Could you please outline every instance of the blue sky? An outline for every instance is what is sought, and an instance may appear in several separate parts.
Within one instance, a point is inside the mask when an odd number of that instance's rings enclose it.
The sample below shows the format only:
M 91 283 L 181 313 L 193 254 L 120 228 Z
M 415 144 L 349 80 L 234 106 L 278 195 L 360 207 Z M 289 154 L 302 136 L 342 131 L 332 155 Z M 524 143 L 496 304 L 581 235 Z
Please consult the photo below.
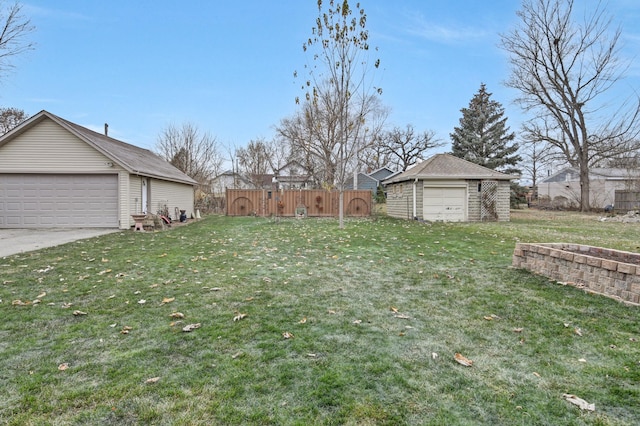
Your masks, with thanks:
M 37 28 L 32 38 L 37 44 L 36 49 L 14 60 L 15 70 L 0 81 L 0 106 L 21 108 L 31 115 L 44 109 L 76 123 L 101 132 L 108 122 L 110 136 L 152 150 L 160 133 L 167 125 L 190 122 L 215 136 L 223 147 L 242 147 L 255 138 L 271 138 L 278 121 L 296 112 L 295 97 L 303 93 L 292 74 L 308 62 L 301 45 L 310 35 L 317 13 L 316 0 L 248 0 L 236 2 L 213 0 L 170 1 L 166 0 L 122 0 L 100 1 L 74 0 L 23 0 L 24 12 Z M 375 78 L 383 89 L 382 102 L 392 110 L 387 125 L 412 125 L 418 130 L 433 130 L 439 138 L 448 143 L 450 133 L 481 83 L 485 83 L 493 99 L 503 104 L 512 130 L 517 130 L 523 117 L 512 101 L 516 93 L 502 84 L 510 75 L 506 55 L 497 47 L 500 37 L 518 22 L 515 13 L 521 2 L 516 0 L 459 0 L 437 1 L 413 0 L 361 0 L 361 5 L 367 10 L 371 46 L 377 46 L 382 65 Z M 634 59 L 623 90 L 640 90 L 640 58 L 632 58 L 640 53 L 640 2 L 636 0 L 609 0 L 608 10 L 623 27 L 624 56 Z M 578 8 L 597 0 L 575 0 Z

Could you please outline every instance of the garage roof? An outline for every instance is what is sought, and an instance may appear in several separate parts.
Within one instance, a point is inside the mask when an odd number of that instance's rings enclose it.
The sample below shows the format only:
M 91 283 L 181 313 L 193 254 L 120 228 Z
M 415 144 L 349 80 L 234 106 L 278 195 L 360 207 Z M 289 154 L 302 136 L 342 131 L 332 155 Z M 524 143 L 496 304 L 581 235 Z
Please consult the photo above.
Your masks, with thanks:
M 519 178 L 519 176 L 506 174 L 487 168 L 449 154 L 436 154 L 428 159 L 397 175 L 391 177 L 390 179 L 383 181 L 385 185 L 414 179 L 423 180 L 463 179 L 484 180 L 510 180 Z
M 197 184 L 197 182 L 152 151 L 132 145 L 93 131 L 43 110 L 27 120 L 0 138 L 0 147 L 15 137 L 43 120 L 48 119 L 52 120 L 126 170 L 133 174 L 193 185 Z

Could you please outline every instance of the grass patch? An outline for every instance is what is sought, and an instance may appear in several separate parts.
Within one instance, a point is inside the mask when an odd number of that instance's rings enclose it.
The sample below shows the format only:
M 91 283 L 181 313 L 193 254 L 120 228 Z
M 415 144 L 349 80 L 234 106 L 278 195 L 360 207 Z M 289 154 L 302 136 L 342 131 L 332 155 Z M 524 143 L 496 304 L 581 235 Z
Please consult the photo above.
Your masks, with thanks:
M 636 424 L 640 416 L 640 342 L 639 310 L 509 267 L 515 242 L 575 242 L 637 252 L 640 228 L 632 224 L 599 222 L 592 216 L 515 212 L 510 223 L 424 224 L 381 217 L 348 221 L 341 231 L 334 220 L 271 220 L 259 218 L 209 217 L 191 225 L 160 233 L 123 232 L 0 259 L 0 307 L 4 321 L 0 333 L 0 423 L 19 425 L 54 424 L 554 424 Z M 574 394 L 596 404 L 596 412 L 583 412 L 562 399 L 564 393 Z M 452 357 L 458 351 L 475 362 L 471 369 L 457 364 Z M 181 328 L 198 323 L 200 327 L 186 334 Z M 186 317 L 170 317 L 175 311 Z

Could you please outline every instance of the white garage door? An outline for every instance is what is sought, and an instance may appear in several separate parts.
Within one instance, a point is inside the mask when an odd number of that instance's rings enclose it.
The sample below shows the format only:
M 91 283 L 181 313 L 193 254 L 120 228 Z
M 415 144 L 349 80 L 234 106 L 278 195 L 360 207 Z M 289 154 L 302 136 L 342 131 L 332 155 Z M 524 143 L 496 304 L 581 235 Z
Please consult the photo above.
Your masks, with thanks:
M 0 174 L 0 228 L 36 228 L 59 227 L 118 227 L 118 186 L 117 175 L 90 175 Z
M 423 195 L 423 214 L 425 220 L 436 221 L 465 221 L 466 197 L 466 187 L 425 187 Z

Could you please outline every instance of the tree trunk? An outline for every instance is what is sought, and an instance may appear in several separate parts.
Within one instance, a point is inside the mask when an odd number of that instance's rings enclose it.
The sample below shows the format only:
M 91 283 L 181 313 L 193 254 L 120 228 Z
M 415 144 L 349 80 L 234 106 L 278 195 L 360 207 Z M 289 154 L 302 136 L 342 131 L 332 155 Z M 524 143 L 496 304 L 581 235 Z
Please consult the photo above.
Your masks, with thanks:
M 578 160 L 580 161 L 579 167 L 580 171 L 580 212 L 586 212 L 590 211 L 590 190 L 589 171 L 589 167 L 587 159 L 582 157 Z
M 342 229 L 344 228 L 344 190 L 340 187 L 339 194 L 339 228 Z

